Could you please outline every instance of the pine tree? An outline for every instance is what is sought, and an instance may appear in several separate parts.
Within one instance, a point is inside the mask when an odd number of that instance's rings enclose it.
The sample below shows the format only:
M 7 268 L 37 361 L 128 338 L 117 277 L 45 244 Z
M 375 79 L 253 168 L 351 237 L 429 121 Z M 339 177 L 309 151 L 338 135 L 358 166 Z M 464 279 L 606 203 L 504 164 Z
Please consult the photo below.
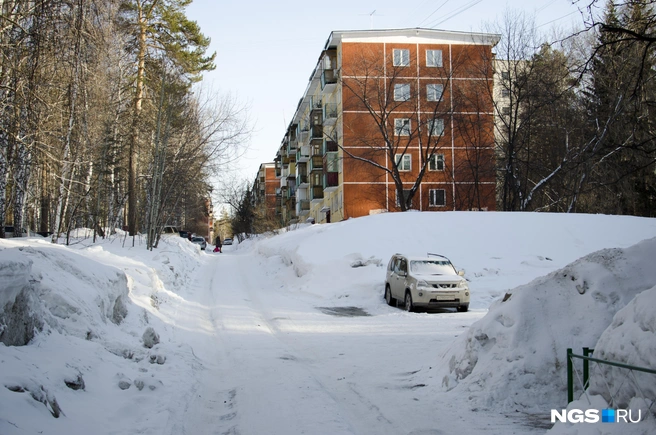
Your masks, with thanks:
M 125 0 L 121 6 L 122 25 L 131 36 L 136 72 L 132 107 L 133 119 L 129 141 L 128 198 L 128 226 L 130 234 L 134 235 L 137 230 L 137 162 L 140 138 L 139 132 L 144 99 L 149 79 L 154 80 L 158 77 L 149 78 L 147 71 L 149 59 L 165 59 L 180 76 L 187 78 L 189 85 L 200 78 L 202 72 L 214 69 L 215 54 L 207 56 L 206 53 L 210 40 L 201 33 L 197 23 L 188 19 L 184 13 L 184 8 L 190 4 L 192 0 Z

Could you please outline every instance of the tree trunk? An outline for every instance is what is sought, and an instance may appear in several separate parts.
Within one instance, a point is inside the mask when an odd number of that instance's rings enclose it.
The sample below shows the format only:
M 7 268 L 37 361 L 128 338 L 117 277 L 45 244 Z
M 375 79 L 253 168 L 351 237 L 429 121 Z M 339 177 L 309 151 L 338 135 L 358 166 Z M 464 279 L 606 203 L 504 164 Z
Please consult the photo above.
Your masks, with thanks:
M 136 235 L 137 229 L 137 159 L 139 136 L 139 122 L 142 109 L 142 103 L 144 95 L 145 61 L 147 46 L 147 31 L 145 11 L 142 8 L 141 2 L 138 2 L 138 23 L 139 29 L 137 61 L 138 65 L 137 70 L 135 96 L 133 106 L 134 110 L 132 127 L 129 145 L 129 164 L 128 187 L 128 229 L 131 236 Z

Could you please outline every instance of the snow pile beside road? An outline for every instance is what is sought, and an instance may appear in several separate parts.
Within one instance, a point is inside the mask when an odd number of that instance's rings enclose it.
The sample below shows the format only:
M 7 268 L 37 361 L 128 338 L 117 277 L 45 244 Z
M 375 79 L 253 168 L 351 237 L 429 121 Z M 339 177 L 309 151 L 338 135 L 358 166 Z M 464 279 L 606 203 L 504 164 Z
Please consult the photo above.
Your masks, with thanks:
M 461 335 L 441 358 L 440 375 L 443 387 L 457 394 L 468 394 L 477 405 L 492 409 L 542 412 L 561 407 L 566 396 L 566 348 L 572 348 L 579 351 L 583 347 L 603 347 L 604 340 L 597 342 L 604 331 L 613 321 L 613 316 L 630 302 L 639 293 L 653 288 L 656 281 L 656 270 L 653 266 L 653 260 L 656 256 L 656 239 L 651 239 L 626 249 L 605 249 L 586 256 L 559 270 L 509 291 L 502 300 L 492 305 L 487 315 L 472 325 L 465 334 Z M 641 360 L 654 352 L 653 338 L 642 349 L 636 345 L 643 336 L 638 325 L 653 322 L 643 312 L 635 327 L 627 326 L 623 332 L 626 345 L 623 355 L 605 350 L 594 354 L 629 360 Z M 627 315 L 616 317 L 617 327 Z
M 82 338 L 86 338 L 97 335 L 109 320 L 118 325 L 128 313 L 126 308 L 128 292 L 126 275 L 115 268 L 102 266 L 83 256 L 57 246 L 45 246 L 37 248 L 27 246 L 0 251 L 0 261 L 4 284 L 0 290 L 0 305 L 4 308 L 3 313 L 6 319 L 30 318 L 38 330 L 43 327 Z M 2 340 L 9 345 L 27 343 Z M 9 325 L 7 331 L 16 330 Z M 81 293 L 78 289 L 85 289 Z
M 135 248 L 124 247 L 118 238 L 109 238 L 92 245 L 90 240 L 76 240 L 72 247 L 51 244 L 46 240 L 35 238 L 0 240 L 0 430 L 2 434 L 41 433 L 45 427 L 52 433 L 98 433 L 106 428 L 113 433 L 166 433 L 168 416 L 175 414 L 197 381 L 192 373 L 200 366 L 185 340 L 175 336 L 179 330 L 168 325 L 182 321 L 174 317 L 184 301 L 174 292 L 188 285 L 201 261 L 201 254 L 197 246 L 179 238 L 162 241 L 160 249 L 150 253 L 141 245 Z
M 600 359 L 618 362 L 634 366 L 656 369 L 656 285 L 638 295 L 625 307 L 616 314 L 611 325 L 604 332 L 595 346 L 593 356 Z M 613 397 L 618 407 L 627 407 L 633 398 L 640 397 L 647 399 L 649 404 L 656 398 L 656 375 L 638 372 L 629 373 L 627 370 L 610 366 L 599 366 L 599 370 L 592 370 L 590 393 L 602 395 L 609 403 L 611 398 L 606 387 L 604 380 L 611 385 L 622 385 L 621 389 L 615 388 Z M 644 252 L 651 255 L 655 252 Z

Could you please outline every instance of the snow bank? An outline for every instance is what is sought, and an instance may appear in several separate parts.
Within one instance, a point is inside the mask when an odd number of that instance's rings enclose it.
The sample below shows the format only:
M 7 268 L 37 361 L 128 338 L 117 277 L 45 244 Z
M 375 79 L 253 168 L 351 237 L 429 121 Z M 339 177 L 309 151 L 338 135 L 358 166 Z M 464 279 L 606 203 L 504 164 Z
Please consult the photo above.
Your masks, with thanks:
M 618 311 L 609 327 L 604 331 L 595 347 L 593 356 L 600 359 L 618 362 L 634 366 L 648 368 L 656 370 L 656 286 L 639 294 L 625 307 Z M 617 387 L 613 389 L 614 406 L 622 408 L 627 407 L 632 400 L 639 398 L 647 399 L 649 403 L 656 398 L 656 375 L 638 372 L 629 373 L 626 369 L 602 365 L 594 365 L 591 375 L 589 393 L 602 395 L 610 404 L 611 398 L 605 382 Z M 652 251 L 644 254 L 654 256 Z M 656 414 L 656 409 L 651 410 Z
M 42 329 L 43 324 L 39 315 L 34 313 L 35 301 L 35 294 L 32 283 L 30 282 L 32 263 L 29 259 L 22 255 L 18 255 L 10 250 L 0 251 L 0 291 L 0 343 L 7 345 L 26 345 L 34 336 L 35 332 Z
M 181 321 L 170 317 L 181 300 L 174 290 L 183 289 L 194 276 L 194 271 L 203 256 L 197 246 L 181 238 L 163 239 L 158 250 L 147 252 L 140 238 L 134 248 L 124 245 L 122 239 L 114 237 L 92 243 L 91 239 L 76 239 L 70 247 L 52 244 L 36 237 L 0 241 L 0 434 L 40 433 L 47 427 L 49 433 L 97 433 L 105 428 L 111 433 L 164 433 L 167 420 L 143 418 L 144 414 L 153 416 L 170 412 L 171 397 L 182 397 L 195 381 L 189 372 L 198 369 L 196 359 L 183 340 L 175 341 L 167 324 Z
M 491 306 L 487 315 L 472 325 L 466 333 L 460 336 L 441 358 L 440 376 L 445 389 L 467 394 L 479 405 L 495 409 L 541 412 L 561 407 L 566 397 L 566 348 L 598 347 L 597 356 L 619 358 L 617 352 L 624 346 L 615 338 L 619 335 L 627 344 L 639 340 L 644 328 L 653 331 L 654 314 L 643 311 L 636 317 L 635 326 L 626 326 L 624 331 L 610 332 L 597 346 L 597 341 L 613 320 L 613 316 L 630 302 L 639 293 L 653 288 L 656 278 L 653 260 L 656 256 L 656 239 L 651 239 L 626 249 L 605 249 L 586 256 L 563 268 L 510 291 L 502 299 Z M 654 344 L 653 334 L 639 354 L 643 363 L 649 358 L 653 361 Z M 652 293 L 647 293 L 629 306 L 646 302 Z M 615 323 L 619 329 L 627 315 L 618 314 Z M 632 353 L 633 344 L 625 347 L 627 356 Z

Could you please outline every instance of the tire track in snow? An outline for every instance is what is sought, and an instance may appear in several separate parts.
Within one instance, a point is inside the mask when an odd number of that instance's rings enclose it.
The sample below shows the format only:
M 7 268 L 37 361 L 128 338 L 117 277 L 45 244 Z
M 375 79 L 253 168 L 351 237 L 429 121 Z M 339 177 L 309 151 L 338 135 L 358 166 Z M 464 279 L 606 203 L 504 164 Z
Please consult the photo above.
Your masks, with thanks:
M 350 433 L 375 434 L 396 434 L 403 433 L 403 429 L 398 427 L 381 412 L 380 408 L 359 391 L 355 382 L 348 382 L 345 388 L 326 376 L 320 374 L 318 369 L 312 366 L 312 362 L 321 361 L 312 348 L 301 346 L 299 341 L 295 340 L 279 328 L 279 322 L 286 322 L 295 325 L 293 317 L 280 315 L 265 307 L 270 305 L 263 304 L 259 296 L 260 289 L 266 289 L 268 283 L 262 282 L 256 282 L 261 275 L 250 273 L 241 273 L 243 288 L 247 294 L 248 300 L 262 322 L 257 325 L 263 325 L 280 344 L 281 349 L 285 350 L 284 355 L 280 356 L 281 359 L 294 361 L 298 365 L 302 366 L 302 370 L 310 374 L 312 382 L 339 407 L 339 413 L 345 417 Z M 258 268 L 252 267 L 253 271 Z

